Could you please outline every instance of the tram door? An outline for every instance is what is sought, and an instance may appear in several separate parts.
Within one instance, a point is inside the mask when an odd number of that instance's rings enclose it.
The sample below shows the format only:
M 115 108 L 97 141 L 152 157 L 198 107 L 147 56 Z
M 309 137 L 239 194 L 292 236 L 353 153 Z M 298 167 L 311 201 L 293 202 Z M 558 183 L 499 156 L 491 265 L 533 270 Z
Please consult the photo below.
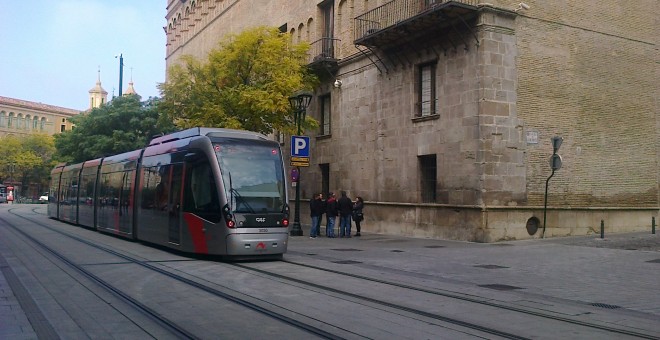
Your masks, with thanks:
M 180 244 L 181 236 L 180 224 L 181 212 L 182 191 L 183 169 L 183 165 L 181 162 L 176 164 L 172 164 L 171 169 L 171 178 L 170 185 L 171 191 L 169 196 L 168 209 L 168 243 Z

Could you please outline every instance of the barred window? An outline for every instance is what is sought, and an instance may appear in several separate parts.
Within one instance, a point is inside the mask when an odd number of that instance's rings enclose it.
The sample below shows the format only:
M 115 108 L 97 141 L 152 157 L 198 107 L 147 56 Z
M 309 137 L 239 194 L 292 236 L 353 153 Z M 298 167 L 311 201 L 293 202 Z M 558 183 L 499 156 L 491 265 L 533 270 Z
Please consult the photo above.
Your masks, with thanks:
M 331 98 L 329 94 L 328 95 L 322 96 L 320 101 L 321 103 L 321 108 L 320 125 L 321 129 L 320 134 L 323 135 L 331 135 Z
M 418 157 L 419 161 L 420 175 L 420 186 L 421 198 L 422 202 L 427 203 L 436 203 L 437 171 L 436 154 L 419 156 Z
M 418 106 L 416 115 L 419 117 L 424 117 L 437 114 L 436 107 L 436 62 L 432 63 L 423 64 L 418 66 L 417 88 L 418 94 Z

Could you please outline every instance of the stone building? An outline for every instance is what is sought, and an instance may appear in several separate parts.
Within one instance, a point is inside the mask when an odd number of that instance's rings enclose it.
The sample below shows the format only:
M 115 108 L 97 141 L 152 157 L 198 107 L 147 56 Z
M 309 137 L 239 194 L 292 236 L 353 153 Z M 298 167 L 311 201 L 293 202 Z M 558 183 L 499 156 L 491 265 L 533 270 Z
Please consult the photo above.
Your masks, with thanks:
M 599 230 L 602 220 L 608 232 L 650 229 L 652 217 L 658 216 L 659 196 L 658 44 L 657 13 L 660 6 L 656 0 L 623 1 L 577 1 L 433 0 L 209 0 L 167 1 L 167 66 L 186 53 L 203 59 L 223 35 L 258 25 L 271 25 L 290 33 L 294 41 L 308 41 L 311 45 L 309 63 L 322 79 L 307 113 L 321 122 L 319 131 L 305 131 L 311 138 L 311 167 L 302 169 L 302 198 L 310 198 L 313 192 L 346 190 L 350 196 L 362 196 L 366 201 L 364 230 L 413 236 L 488 242 L 546 236 L 583 235 Z M 562 158 L 562 168 L 553 172 L 549 163 L 554 135 L 564 138 L 558 153 Z
M 0 137 L 11 134 L 18 135 L 36 133 L 42 133 L 52 135 L 73 128 L 68 119 L 80 113 L 80 111 L 51 105 L 18 99 L 0 96 Z

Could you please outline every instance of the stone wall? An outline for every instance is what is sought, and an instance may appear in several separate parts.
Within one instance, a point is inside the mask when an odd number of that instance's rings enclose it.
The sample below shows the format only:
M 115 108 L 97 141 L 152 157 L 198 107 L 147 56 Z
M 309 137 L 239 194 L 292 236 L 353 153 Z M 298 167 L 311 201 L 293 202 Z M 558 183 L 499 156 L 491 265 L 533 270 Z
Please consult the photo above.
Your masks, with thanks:
M 302 170 L 302 199 L 321 190 L 321 163 L 330 166 L 330 191 L 346 190 L 352 198 L 360 194 L 367 202 L 365 230 L 421 237 L 449 238 L 485 242 L 541 236 L 539 232 L 529 236 L 525 225 L 532 216 L 542 222 L 545 184 L 550 172 L 551 136 L 562 136 L 563 167 L 550 179 L 546 236 L 585 235 L 598 228 L 601 218 L 612 231 L 645 230 L 658 211 L 659 152 L 657 21 L 658 1 L 650 0 L 623 2 L 613 0 L 593 1 L 525 1 L 531 9 L 514 12 L 516 2 L 494 0 L 480 7 L 464 45 L 462 37 L 449 35 L 435 44 L 412 41 L 399 52 L 398 58 L 369 59 L 355 49 L 352 18 L 387 1 L 337 0 L 335 4 L 335 38 L 339 38 L 339 70 L 335 76 L 343 81 L 340 89 L 332 86 L 334 78 L 325 76 L 315 95 L 332 97 L 331 134 L 322 136 L 311 130 L 312 166 Z M 202 7 L 168 34 L 168 66 L 185 53 L 202 59 L 223 35 L 257 25 L 286 26 L 295 41 L 319 39 L 322 26 L 320 1 L 288 0 L 200 0 Z M 436 61 L 438 115 L 427 119 L 415 118 L 415 75 L 418 64 Z M 419 156 L 433 154 L 437 160 L 437 203 L 421 204 Z M 319 119 L 320 101 L 314 100 L 307 113 Z M 168 13 L 174 14 L 188 3 L 172 2 Z M 308 217 L 306 202 L 302 203 L 303 223 Z M 449 48 L 448 40 L 462 42 Z M 476 33 L 478 44 L 470 38 Z

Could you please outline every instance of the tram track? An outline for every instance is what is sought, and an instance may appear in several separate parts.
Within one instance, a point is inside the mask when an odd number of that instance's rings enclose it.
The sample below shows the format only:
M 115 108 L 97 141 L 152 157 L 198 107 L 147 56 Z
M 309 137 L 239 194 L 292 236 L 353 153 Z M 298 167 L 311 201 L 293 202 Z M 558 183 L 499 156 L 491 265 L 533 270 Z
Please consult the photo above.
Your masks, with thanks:
M 642 333 L 627 329 L 623 329 L 585 321 L 573 319 L 568 317 L 532 310 L 491 301 L 473 296 L 466 296 L 453 292 L 432 289 L 379 279 L 363 275 L 349 273 L 307 264 L 284 260 L 285 264 L 351 278 L 389 286 L 423 294 L 456 300 L 468 303 L 482 305 L 501 310 L 578 326 L 604 332 L 608 334 L 646 339 L 658 339 L 657 336 Z M 287 281 L 306 288 L 310 287 L 357 301 L 362 301 L 370 304 L 377 305 L 406 314 L 418 316 L 420 320 L 427 319 L 436 321 L 440 327 L 442 323 L 450 324 L 492 336 L 511 339 L 527 339 L 527 337 L 498 329 L 463 320 L 449 316 L 431 312 L 381 299 L 348 292 L 344 289 L 340 289 L 272 271 L 260 269 L 251 264 L 235 263 L 228 264 L 244 271 L 250 271 L 282 281 Z M 174 276 L 176 280 L 206 291 L 211 290 L 210 294 L 217 290 L 195 281 L 142 261 L 70 234 L 61 231 L 25 217 L 19 216 L 41 226 L 124 259 L 160 273 L 169 277 Z M 342 338 L 323 330 L 321 335 L 314 333 L 315 335 L 326 338 Z M 303 325 L 304 330 L 310 325 Z M 229 297 L 231 301 L 237 297 Z M 219 292 L 222 296 L 227 293 Z
M 378 279 L 362 275 L 345 272 L 287 260 L 283 260 L 283 262 L 294 265 L 348 277 L 391 286 L 447 298 L 478 304 L 537 317 L 554 320 L 613 333 L 647 339 L 658 339 L 658 337 L 634 331 L 606 326 L 599 324 L 573 319 L 553 314 L 536 311 L 477 298 L 439 290 L 419 287 L 406 284 Z M 314 283 L 308 282 L 299 282 L 301 280 L 270 272 L 238 264 L 234 264 L 245 269 L 253 270 L 263 274 L 276 276 L 281 279 L 285 279 L 309 285 Z M 374 302 L 389 305 L 386 301 L 371 301 Z M 331 287 L 319 287 L 317 288 L 328 289 L 332 289 Z
M 276 314 L 250 302 L 227 294 L 185 277 L 173 273 L 164 269 L 143 261 L 134 259 L 133 257 L 123 254 L 85 239 L 59 230 L 46 225 L 42 223 L 20 215 L 14 215 L 35 224 L 64 236 L 123 259 L 154 271 L 166 276 L 214 295 L 242 305 L 245 304 L 249 308 L 253 308 L 265 314 L 283 321 L 305 330 L 322 338 L 331 339 L 339 339 L 343 338 L 333 334 L 285 316 Z M 387 307 L 391 309 L 447 324 L 458 326 L 462 328 L 484 334 L 488 334 L 490 339 L 494 336 L 499 338 L 523 340 L 528 338 L 511 333 L 502 331 L 492 327 L 488 327 L 464 321 L 458 319 L 426 312 L 420 310 L 378 300 L 376 299 L 371 299 L 355 295 L 361 300 Z M 230 265 L 246 269 L 253 270 L 255 269 L 236 263 L 230 263 Z M 276 277 L 273 273 L 262 271 L 261 274 L 267 274 L 271 276 Z M 282 276 L 278 278 L 294 281 L 292 278 Z M 324 289 L 329 289 L 326 287 L 320 287 Z M 442 327 L 442 323 L 437 325 Z M 300 282 L 307 284 L 307 282 Z
M 324 272 L 371 282 L 442 297 L 486 306 L 502 310 L 565 323 L 623 336 L 627 336 L 644 339 L 660 339 L 656 336 L 626 329 L 612 327 L 601 324 L 574 319 L 554 314 L 541 312 L 491 301 L 484 299 L 431 289 L 369 277 L 364 275 L 355 274 L 287 260 L 281 261 L 295 266 L 312 269 Z M 310 286 L 325 291 L 329 291 L 356 299 L 361 300 L 425 317 L 462 326 L 507 338 L 525 338 L 485 327 L 472 323 L 449 317 L 386 301 L 348 292 L 343 289 L 339 289 L 326 285 L 315 283 L 309 280 L 300 279 L 247 265 L 234 263 L 231 265 L 247 270 L 256 272 L 260 274 L 294 282 L 306 286 Z
M 92 281 L 132 307 L 155 322 L 168 331 L 177 338 L 192 339 L 198 339 L 198 338 L 170 320 L 166 318 L 140 302 L 126 294 L 108 282 L 87 270 L 82 266 L 75 263 L 52 248 L 25 232 L 21 230 L 5 219 L 0 216 L 0 220 L 8 226 L 28 240 L 41 248 L 68 266 Z
M 82 238 L 56 229 L 35 220 L 13 213 L 11 209 L 9 211 L 12 215 L 28 221 L 49 230 L 79 242 L 155 272 L 205 292 L 257 312 L 284 323 L 325 339 L 342 339 L 344 338 L 304 322 L 271 310 L 247 300 L 218 290 L 151 264 Z M 178 338 L 199 339 L 195 335 L 176 323 L 164 317 L 139 301 L 131 297 L 120 289 L 74 262 L 39 240 L 25 232 L 4 218 L 0 217 L 3 222 L 21 235 L 40 247 L 83 275 L 118 297 L 163 326 Z

